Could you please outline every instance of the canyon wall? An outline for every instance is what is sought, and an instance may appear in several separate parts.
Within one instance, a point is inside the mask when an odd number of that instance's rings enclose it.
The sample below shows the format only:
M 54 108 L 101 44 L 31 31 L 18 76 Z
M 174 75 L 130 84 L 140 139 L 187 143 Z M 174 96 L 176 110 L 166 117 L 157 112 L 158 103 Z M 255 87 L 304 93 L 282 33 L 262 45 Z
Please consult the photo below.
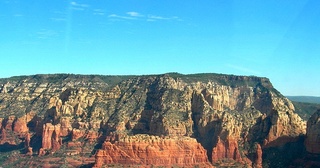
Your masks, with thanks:
M 262 167 L 262 158 L 264 149 L 283 145 L 290 142 L 294 142 L 302 135 L 306 134 L 306 123 L 295 113 L 293 104 L 275 89 L 267 78 L 213 74 L 180 75 L 182 74 L 172 74 L 141 76 L 87 76 L 62 74 L 52 75 L 40 75 L 8 78 L 0 80 L 0 110 L 1 130 L 0 149 L 20 150 L 24 149 L 26 157 L 33 154 L 32 162 L 28 165 L 39 164 L 51 165 L 50 159 L 56 159 L 56 163 L 74 166 L 88 165 L 99 167 L 106 165 L 149 165 L 166 166 L 175 165 L 179 167 L 208 166 L 224 165 L 229 166 L 246 165 L 250 167 Z

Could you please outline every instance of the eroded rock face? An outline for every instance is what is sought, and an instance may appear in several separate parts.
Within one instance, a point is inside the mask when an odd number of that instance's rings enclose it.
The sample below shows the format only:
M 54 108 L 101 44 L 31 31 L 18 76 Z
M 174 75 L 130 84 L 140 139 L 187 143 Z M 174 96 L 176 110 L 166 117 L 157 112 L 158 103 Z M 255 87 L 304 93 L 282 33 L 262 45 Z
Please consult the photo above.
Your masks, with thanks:
M 60 137 L 60 130 L 61 124 L 53 125 L 51 123 L 47 123 L 43 125 L 42 142 L 42 149 L 47 150 L 52 150 L 52 152 L 59 150 L 62 144 L 62 140 Z
M 315 113 L 314 113 L 308 121 L 307 124 L 307 130 L 305 143 L 306 149 L 309 152 L 315 154 L 320 154 L 320 110 L 319 110 Z
M 301 135 L 305 134 L 306 124 L 297 114 L 293 113 L 293 111 L 285 111 L 287 112 L 281 111 L 274 111 L 274 113 L 270 115 L 271 125 L 268 135 L 266 139 L 267 144 L 275 146 L 280 145 L 282 145 L 293 140 L 293 142 L 297 136 L 298 138 L 300 134 Z
M 253 167 L 258 168 L 262 168 L 262 150 L 260 144 L 256 144 L 256 151 L 254 163 Z
M 215 147 L 213 148 L 212 153 L 212 162 L 218 162 L 219 160 L 228 159 L 232 159 L 236 161 L 241 163 L 242 161 L 242 159 L 238 148 L 238 144 L 236 140 L 228 138 L 224 143 L 219 137 L 218 140 L 218 141 Z
M 268 79 L 264 78 L 213 74 L 204 74 L 188 75 L 172 74 L 145 76 L 83 76 L 60 74 L 62 75 L 38 75 L 26 77 L 16 80 L 0 82 L 1 87 L 0 96 L 1 144 L 7 143 L 16 147 L 20 144 L 24 143 L 28 154 L 37 153 L 41 156 L 46 154 L 53 153 L 64 155 L 75 155 L 82 158 L 82 162 L 74 162 L 68 165 L 72 167 L 90 163 L 99 166 L 103 164 L 119 164 L 129 165 L 134 164 L 167 166 L 173 164 L 186 167 L 204 164 L 207 168 L 210 162 L 217 165 L 227 159 L 243 164 L 258 166 L 261 165 L 261 147 L 255 150 L 251 149 L 254 143 L 260 144 L 265 148 L 277 146 L 294 141 L 296 137 L 305 134 L 305 124 L 294 112 L 294 108 L 291 102 L 274 89 Z M 248 151 L 253 151 L 257 157 L 249 157 Z
M 11 115 L 12 116 L 7 116 L 9 117 L 3 120 L 3 125 L 2 126 L 5 130 L 12 131 L 13 131 L 13 124 L 16 118 L 15 116 Z
M 96 161 L 94 167 L 100 167 L 103 165 L 113 164 L 130 165 L 142 165 L 165 166 L 170 166 L 189 167 L 202 166 L 211 167 L 206 155 L 206 151 L 195 139 L 187 137 L 163 137 L 144 135 L 136 135 L 134 136 L 126 136 L 115 139 L 113 143 L 109 141 L 104 142 L 101 149 L 97 151 L 96 157 Z
M 14 120 L 13 125 L 13 131 L 20 134 L 28 132 L 29 130 L 27 126 L 27 116 L 22 116 L 24 117 L 17 118 Z
M 27 126 L 27 124 L 30 120 L 30 115 L 26 114 L 28 115 L 23 115 L 22 117 L 18 118 L 12 115 L 5 118 L 0 119 L 2 124 L 1 125 L 0 130 L 1 128 L 1 135 L 0 144 L 4 144 L 7 143 L 11 145 L 19 145 L 20 142 L 21 144 L 21 140 L 18 138 L 25 138 L 25 137 L 29 131 L 29 129 Z

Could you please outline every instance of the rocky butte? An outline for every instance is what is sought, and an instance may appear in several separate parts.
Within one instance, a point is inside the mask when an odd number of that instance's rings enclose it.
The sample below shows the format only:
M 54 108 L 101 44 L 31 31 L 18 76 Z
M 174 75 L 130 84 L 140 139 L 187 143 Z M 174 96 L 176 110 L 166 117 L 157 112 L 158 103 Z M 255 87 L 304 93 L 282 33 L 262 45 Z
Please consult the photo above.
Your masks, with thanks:
M 313 158 L 320 154 L 319 145 L 319 112 L 313 115 L 307 125 L 295 112 L 293 104 L 285 97 L 275 89 L 267 78 L 251 76 L 240 76 L 217 74 L 200 74 L 186 75 L 175 73 L 158 75 L 130 76 L 110 76 L 61 74 L 22 76 L 0 79 L 0 162 L 2 166 L 13 167 L 125 167 L 133 166 L 140 167 L 217 167 L 221 166 L 232 167 L 255 167 L 294 166 L 293 163 L 310 166 L 318 165 Z M 281 157 L 272 157 L 280 153 Z

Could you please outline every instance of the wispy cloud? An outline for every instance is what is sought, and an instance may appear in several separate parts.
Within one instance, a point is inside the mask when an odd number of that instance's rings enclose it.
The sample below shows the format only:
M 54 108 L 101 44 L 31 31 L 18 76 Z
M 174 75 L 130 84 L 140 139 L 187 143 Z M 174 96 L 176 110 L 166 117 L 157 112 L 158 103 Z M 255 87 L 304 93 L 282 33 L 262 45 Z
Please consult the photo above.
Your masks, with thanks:
M 180 17 L 174 16 L 170 17 L 166 17 L 157 15 L 150 15 L 152 14 L 146 15 L 133 11 L 129 11 L 131 12 L 127 12 L 125 15 L 111 14 L 107 16 L 110 18 L 114 18 L 128 20 L 137 20 L 152 21 L 169 20 L 175 20 L 180 21 L 182 20 L 178 18 Z
M 180 18 L 176 16 L 170 17 L 166 17 L 154 15 L 148 15 L 147 17 L 147 21 L 152 21 L 167 20 L 172 20 L 183 21 L 180 19 L 178 19 Z
M 94 15 L 102 15 L 100 16 L 104 15 L 105 15 L 105 14 L 104 10 L 100 9 L 94 9 L 93 12 Z
M 71 9 L 76 10 L 81 10 L 79 11 L 84 10 L 90 6 L 86 4 L 81 4 L 74 1 L 72 1 L 71 3 L 70 1 Z
M 72 6 L 81 7 L 85 8 L 90 6 L 86 4 L 81 4 L 74 1 L 70 3 Z
M 175 16 L 173 17 L 167 17 L 152 15 L 148 15 L 148 19 L 159 20 L 172 20 L 179 19 L 179 18 Z
M 141 13 L 135 12 L 127 12 L 126 14 L 131 16 L 132 17 L 144 17 L 144 15 L 139 14 Z
M 135 17 L 125 16 L 114 14 L 108 15 L 109 18 L 114 18 L 121 19 L 132 20 L 137 19 Z

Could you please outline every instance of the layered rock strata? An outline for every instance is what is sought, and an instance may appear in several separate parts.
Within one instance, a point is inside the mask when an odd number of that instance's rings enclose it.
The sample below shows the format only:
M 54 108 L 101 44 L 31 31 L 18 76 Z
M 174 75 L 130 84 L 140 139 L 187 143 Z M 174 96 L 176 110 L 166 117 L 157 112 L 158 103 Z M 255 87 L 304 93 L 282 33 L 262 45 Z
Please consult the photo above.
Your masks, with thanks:
M 301 135 L 305 134 L 306 123 L 294 112 L 293 104 L 275 89 L 267 78 L 211 74 L 182 75 L 173 73 L 173 74 L 142 76 L 86 76 L 62 74 L 58 75 L 38 75 L 26 77 L 17 77 L 0 80 L 0 90 L 1 144 L 9 144 L 15 148 L 19 148 L 19 144 L 24 143 L 28 155 L 38 155 L 43 158 L 52 153 L 63 158 L 67 158 L 71 155 L 81 158 L 77 163 L 81 165 L 91 163 L 98 167 L 104 164 L 131 164 L 167 166 L 171 164 L 179 166 L 188 166 L 218 164 L 226 160 L 231 160 L 238 164 L 260 167 L 263 148 L 275 147 L 294 141 Z M 252 158 L 249 151 L 255 153 Z M 253 144 L 259 144 L 255 148 Z
M 206 155 L 206 151 L 195 139 L 187 137 L 163 137 L 144 135 L 136 135 L 134 136 L 124 136 L 113 141 L 113 143 L 109 141 L 104 142 L 101 149 L 97 151 L 95 156 L 96 158 L 95 167 L 100 167 L 103 165 L 113 164 L 130 165 L 169 166 L 188 167 L 202 166 L 211 167 Z

